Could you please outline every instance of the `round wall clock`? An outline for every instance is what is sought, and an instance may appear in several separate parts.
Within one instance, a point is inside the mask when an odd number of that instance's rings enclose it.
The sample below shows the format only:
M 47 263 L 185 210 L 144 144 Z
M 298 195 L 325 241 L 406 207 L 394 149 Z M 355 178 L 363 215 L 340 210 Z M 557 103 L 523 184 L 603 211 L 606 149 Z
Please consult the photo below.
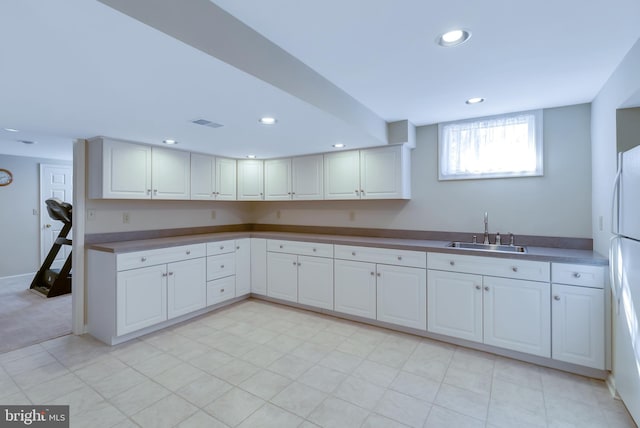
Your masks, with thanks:
M 12 183 L 13 179 L 13 175 L 12 174 L 9 170 L 0 168 L 0 186 L 6 186 Z

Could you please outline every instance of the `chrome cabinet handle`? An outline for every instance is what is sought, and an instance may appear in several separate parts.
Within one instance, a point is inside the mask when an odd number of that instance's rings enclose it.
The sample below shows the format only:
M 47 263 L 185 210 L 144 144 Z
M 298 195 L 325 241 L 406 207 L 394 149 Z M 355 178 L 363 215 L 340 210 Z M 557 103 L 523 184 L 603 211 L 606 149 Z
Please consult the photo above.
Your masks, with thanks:
M 167 273 L 162 273 L 162 277 L 167 277 L 168 276 Z
M 518 267 L 514 266 L 513 268 L 512 266 L 512 271 L 514 272 L 518 272 Z
M 364 194 L 366 192 L 362 189 L 360 189 L 360 193 Z
M 189 251 L 188 249 L 186 252 L 187 255 L 190 255 L 191 253 L 190 249 Z
M 223 288 L 219 291 L 222 293 L 226 290 Z
M 283 245 L 279 245 L 279 248 L 282 249 L 283 247 Z
M 236 250 L 239 250 L 240 248 L 240 246 L 236 246 Z
M 559 295 L 555 295 L 553 298 L 554 298 L 554 300 L 558 301 L 560 300 L 560 296 Z
M 481 290 L 482 287 L 479 285 L 475 285 L 475 289 L 477 290 Z
M 147 258 L 145 257 L 141 257 L 141 262 L 146 262 L 147 260 Z
M 315 252 L 318 250 L 315 248 L 313 248 L 312 251 Z
M 174 275 L 174 272 L 169 272 L 168 275 L 170 276 Z
M 297 262 L 295 261 L 293 261 L 293 265 L 296 266 L 297 266 Z
M 581 276 L 582 275 L 578 272 L 577 272 L 572 275 L 576 278 L 580 278 Z
M 148 194 L 146 195 L 150 195 L 151 193 L 151 189 L 147 189 L 146 193 Z
M 381 277 L 381 273 L 377 273 L 377 277 Z
M 158 189 L 154 189 L 154 194 L 157 194 L 158 193 Z
M 220 250 L 223 250 L 224 248 L 224 246 L 220 246 Z
M 298 261 L 297 266 L 301 266 L 301 262 L 300 264 Z
M 450 261 L 449 263 L 452 267 L 453 265 L 454 267 L 455 263 L 454 261 Z
M 374 272 L 370 272 L 370 275 L 373 276 L 376 274 Z
M 485 291 L 489 291 L 489 287 L 487 286 L 485 286 L 484 289 Z
M 221 265 L 221 269 L 224 269 L 225 265 Z
M 356 254 L 356 252 L 352 252 L 352 256 L 355 256 Z

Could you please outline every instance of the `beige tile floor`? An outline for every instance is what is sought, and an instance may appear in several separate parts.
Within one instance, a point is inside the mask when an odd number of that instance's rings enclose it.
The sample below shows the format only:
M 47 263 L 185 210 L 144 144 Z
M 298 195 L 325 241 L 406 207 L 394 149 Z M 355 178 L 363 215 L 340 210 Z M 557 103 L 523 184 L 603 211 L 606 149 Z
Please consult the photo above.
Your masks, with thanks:
M 247 300 L 231 307 L 166 330 L 111 348 L 87 336 L 66 336 L 0 355 L 0 404 L 70 404 L 72 427 L 261 427 L 457 427 L 634 427 L 622 403 L 613 399 L 602 382 L 438 342 L 255 300 Z

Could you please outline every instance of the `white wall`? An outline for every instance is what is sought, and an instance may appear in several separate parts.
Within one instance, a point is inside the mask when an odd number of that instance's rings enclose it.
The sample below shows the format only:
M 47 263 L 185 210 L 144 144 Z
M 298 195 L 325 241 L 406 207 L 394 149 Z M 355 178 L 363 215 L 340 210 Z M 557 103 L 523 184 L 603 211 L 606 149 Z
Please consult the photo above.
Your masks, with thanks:
M 382 228 L 443 231 L 481 232 L 483 228 L 483 212 L 488 211 L 490 232 L 494 232 L 534 235 L 591 238 L 591 195 L 590 104 L 583 104 L 544 110 L 544 153 L 545 173 L 543 177 L 454 181 L 440 182 L 437 178 L 437 125 L 424 126 L 417 128 L 417 147 L 412 153 L 412 199 L 408 201 L 365 201 L 263 202 L 253 204 L 253 222 L 258 223 Z M 354 220 L 349 216 L 353 212 Z
M 613 181 L 616 169 L 616 109 L 640 106 L 640 50 L 640 39 L 632 48 L 606 83 L 592 103 L 591 131 L 592 137 L 592 152 L 593 156 L 592 169 L 593 190 L 592 198 L 594 250 L 604 255 L 608 253 L 611 225 L 610 205 Z M 600 226 L 600 216 L 603 224 L 602 230 Z
M 40 163 L 72 165 L 69 161 L 5 155 L 0 155 L 0 167 L 11 171 L 13 175 L 13 183 L 8 186 L 0 187 L 0 222 L 3 250 L 0 259 L 0 277 L 10 276 L 36 272 L 40 265 L 40 223 L 39 219 L 40 199 Z

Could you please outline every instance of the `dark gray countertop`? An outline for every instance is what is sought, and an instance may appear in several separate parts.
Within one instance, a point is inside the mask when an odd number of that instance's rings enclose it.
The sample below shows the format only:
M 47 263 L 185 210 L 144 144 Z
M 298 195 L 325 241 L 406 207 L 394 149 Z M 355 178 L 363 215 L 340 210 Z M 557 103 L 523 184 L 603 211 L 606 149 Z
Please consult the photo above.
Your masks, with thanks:
M 252 237 L 257 238 L 290 240 L 345 245 L 376 247 L 421 251 L 516 259 L 571 263 L 598 265 L 608 265 L 608 260 L 593 251 L 572 249 L 527 246 L 528 253 L 507 253 L 448 248 L 449 241 L 422 240 L 336 235 L 314 234 L 282 232 L 253 232 L 231 232 L 191 235 L 95 244 L 87 244 L 85 248 L 104 252 L 117 253 L 125 253 L 177 246 Z

